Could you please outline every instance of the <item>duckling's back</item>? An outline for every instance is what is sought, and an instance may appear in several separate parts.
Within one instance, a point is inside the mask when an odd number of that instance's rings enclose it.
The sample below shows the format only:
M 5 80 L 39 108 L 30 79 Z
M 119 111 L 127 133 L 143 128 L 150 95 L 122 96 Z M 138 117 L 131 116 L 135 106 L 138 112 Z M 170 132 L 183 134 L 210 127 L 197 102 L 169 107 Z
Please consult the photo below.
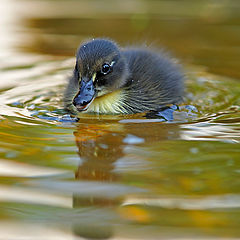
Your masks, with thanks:
M 123 54 L 128 64 L 130 73 L 124 92 L 124 101 L 128 106 L 128 111 L 133 113 L 146 111 L 149 110 L 156 110 L 167 104 L 176 104 L 182 101 L 183 93 L 184 89 L 183 84 L 184 77 L 180 70 L 179 66 L 169 59 L 166 55 L 162 53 L 158 54 L 149 50 L 139 49 L 127 49 L 122 51 Z

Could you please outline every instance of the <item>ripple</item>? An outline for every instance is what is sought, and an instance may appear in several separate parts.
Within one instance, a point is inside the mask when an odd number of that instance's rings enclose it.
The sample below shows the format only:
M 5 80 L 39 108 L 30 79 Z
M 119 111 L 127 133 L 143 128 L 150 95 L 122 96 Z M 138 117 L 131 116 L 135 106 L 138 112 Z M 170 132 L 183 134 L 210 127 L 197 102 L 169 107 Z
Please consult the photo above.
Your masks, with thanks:
M 188 140 L 209 141 L 221 141 L 231 143 L 239 143 L 240 139 L 240 134 L 239 130 L 240 124 L 236 124 L 234 125 L 230 124 L 216 123 L 205 122 L 201 122 L 199 123 L 194 123 L 185 125 L 181 125 L 181 139 Z
M 238 83 L 231 79 L 199 72 L 187 81 L 188 93 L 184 105 L 167 108 L 160 113 L 119 116 L 82 114 L 78 119 L 69 115 L 64 111 L 62 100 L 66 79 L 71 73 L 75 59 L 44 59 L 30 58 L 10 65 L 6 64 L 1 67 L 1 77 L 5 79 L 4 84 L 0 84 L 0 106 L 1 110 L 0 123 L 0 177 L 1 181 L 0 196 L 0 206 L 4 211 L 1 216 L 13 216 L 13 220 L 22 219 L 29 222 L 28 228 L 32 231 L 31 221 L 59 224 L 61 228 L 67 224 L 72 226 L 76 223 L 92 228 L 93 222 L 96 226 L 100 223 L 108 227 L 121 223 L 124 229 L 133 229 L 129 222 L 138 227 L 134 235 L 139 231 L 139 224 L 149 224 L 147 234 L 154 228 L 157 236 L 160 227 L 164 226 L 166 220 L 168 226 L 187 226 L 196 227 L 194 221 L 188 216 L 197 212 L 213 214 L 220 209 L 221 215 L 226 213 L 233 219 L 224 225 L 228 227 L 236 222 L 235 216 L 232 211 L 240 207 L 239 186 L 237 179 L 239 175 L 238 159 L 239 154 L 238 145 L 240 138 L 240 124 Z M 199 225 L 202 220 L 196 216 L 195 220 Z M 19 222 L 13 229 L 18 233 Z M 174 212 L 174 219 L 170 216 L 168 211 Z M 58 236 L 56 231 L 53 236 Z
M 240 195 L 228 194 L 229 195 L 210 196 L 201 198 L 173 197 L 175 196 L 156 198 L 155 200 L 154 198 L 138 199 L 131 198 L 126 200 L 122 205 L 125 206 L 130 205 L 134 205 L 139 204 L 137 205 L 154 206 L 164 208 L 173 209 L 196 210 L 219 209 L 240 208 Z

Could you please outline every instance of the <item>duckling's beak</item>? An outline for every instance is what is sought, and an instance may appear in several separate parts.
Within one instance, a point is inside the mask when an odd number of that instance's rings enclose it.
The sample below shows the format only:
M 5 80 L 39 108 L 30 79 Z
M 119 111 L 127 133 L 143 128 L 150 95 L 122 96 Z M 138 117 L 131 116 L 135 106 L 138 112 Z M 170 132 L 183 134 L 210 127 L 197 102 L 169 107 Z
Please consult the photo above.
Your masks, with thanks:
M 94 86 L 93 83 L 93 78 L 90 79 L 90 80 L 87 78 L 82 78 L 79 92 L 77 94 L 73 100 L 73 104 L 77 109 L 79 111 L 83 111 L 87 110 L 89 106 L 92 102 L 94 99 L 96 95 L 96 91 Z

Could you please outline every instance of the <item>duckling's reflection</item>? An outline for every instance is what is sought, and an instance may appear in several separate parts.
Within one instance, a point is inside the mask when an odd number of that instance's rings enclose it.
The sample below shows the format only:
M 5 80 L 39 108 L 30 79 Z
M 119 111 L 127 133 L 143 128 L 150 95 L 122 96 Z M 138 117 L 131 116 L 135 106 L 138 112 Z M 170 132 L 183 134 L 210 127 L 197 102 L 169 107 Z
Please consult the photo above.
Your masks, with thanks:
M 115 161 L 123 156 L 122 146 L 123 136 L 118 133 L 121 127 L 117 124 L 86 124 L 80 122 L 77 130 L 74 134 L 79 155 L 82 163 L 78 168 L 75 174 L 76 179 L 82 180 L 104 182 L 112 182 L 120 180 L 118 175 L 113 172 Z M 110 238 L 113 234 L 112 226 L 108 223 L 102 222 L 98 224 L 93 220 L 94 223 L 83 225 L 83 223 L 74 225 L 74 231 L 76 235 L 90 239 L 105 239 Z M 102 209 L 119 205 L 122 201 L 118 199 L 93 197 L 83 197 L 79 195 L 74 195 L 73 200 L 73 208 L 89 207 L 90 206 Z
M 123 136 L 115 133 L 112 131 L 117 127 L 114 125 L 105 125 L 97 124 L 99 125 L 87 126 L 80 125 L 77 131 L 74 133 L 76 141 L 77 146 L 79 150 L 78 153 L 83 163 L 78 169 L 76 173 L 76 179 L 82 179 L 100 181 L 113 181 L 117 179 L 117 175 L 112 172 L 114 168 L 113 163 L 118 159 L 123 156 L 122 146 Z
M 127 135 L 133 135 L 144 140 L 147 145 L 152 142 L 163 140 L 171 138 L 176 138 L 178 134 L 178 129 L 177 125 L 173 124 L 149 123 L 128 123 L 122 124 L 118 122 L 107 122 L 96 124 L 96 120 L 92 124 L 83 120 L 79 122 L 78 128 L 74 133 L 79 155 L 82 163 L 78 168 L 75 175 L 76 179 L 88 181 L 109 182 L 121 182 L 121 174 L 114 171 L 116 161 L 125 156 L 126 154 L 124 150 L 130 143 L 126 142 Z M 113 234 L 113 226 L 108 221 L 106 224 L 102 223 L 89 225 L 76 224 L 74 227 L 74 231 L 76 235 L 89 239 L 105 239 L 110 238 Z M 116 198 L 83 197 L 79 195 L 74 195 L 73 200 L 73 208 L 89 207 L 90 206 L 100 208 L 100 209 L 116 207 L 122 203 L 122 199 Z

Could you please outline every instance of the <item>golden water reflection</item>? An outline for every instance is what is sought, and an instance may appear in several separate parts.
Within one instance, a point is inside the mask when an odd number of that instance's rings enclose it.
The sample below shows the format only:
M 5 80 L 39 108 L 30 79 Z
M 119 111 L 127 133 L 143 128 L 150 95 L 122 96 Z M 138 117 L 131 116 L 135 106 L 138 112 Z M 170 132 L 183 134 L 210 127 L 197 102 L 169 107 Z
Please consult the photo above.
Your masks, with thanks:
M 167 226 L 172 228 L 177 232 L 186 236 L 196 233 L 200 236 L 209 235 L 214 235 L 222 236 L 223 232 L 228 236 L 235 235 L 231 230 L 233 226 L 238 226 L 239 195 L 228 192 L 229 184 L 227 179 L 221 179 L 224 174 L 231 170 L 231 161 L 238 162 L 239 151 L 229 159 L 229 167 L 224 167 L 225 163 L 221 163 L 217 157 L 211 158 L 211 154 L 205 158 L 219 165 L 220 171 L 215 173 L 215 167 L 211 170 L 211 162 L 205 167 L 204 159 L 198 157 L 197 153 L 204 151 L 198 143 L 186 143 L 187 149 L 179 149 L 174 141 L 180 138 L 181 129 L 178 124 L 142 123 L 140 128 L 135 124 L 130 123 L 122 125 L 110 122 L 103 124 L 93 124 L 83 119 L 78 126 L 78 130 L 74 132 L 79 155 L 82 163 L 78 168 L 75 176 L 78 181 L 90 181 L 116 183 L 135 183 L 147 192 L 127 194 L 120 198 L 88 197 L 75 194 L 73 198 L 73 208 L 91 207 L 105 209 L 115 209 L 120 217 L 114 221 L 129 222 L 147 227 L 151 225 L 152 233 L 148 233 L 148 239 L 155 238 L 158 231 L 158 236 L 164 236 L 165 229 L 162 233 L 156 229 Z M 86 225 L 82 223 L 74 225 L 74 231 L 77 235 L 87 237 L 96 237 L 100 239 L 110 238 L 118 232 L 110 221 L 103 222 Z M 146 235 L 139 236 L 135 231 L 135 236 L 145 239 Z M 235 209 L 235 213 L 228 212 L 227 209 Z M 218 144 L 213 143 L 213 148 L 218 149 Z M 179 232 L 179 226 L 186 230 Z M 121 161 L 123 161 L 124 168 L 121 168 Z M 232 148 L 238 150 L 238 145 Z M 219 232 L 219 227 L 225 230 Z M 124 164 L 124 159 L 129 162 Z M 208 193 L 207 197 L 202 194 Z

